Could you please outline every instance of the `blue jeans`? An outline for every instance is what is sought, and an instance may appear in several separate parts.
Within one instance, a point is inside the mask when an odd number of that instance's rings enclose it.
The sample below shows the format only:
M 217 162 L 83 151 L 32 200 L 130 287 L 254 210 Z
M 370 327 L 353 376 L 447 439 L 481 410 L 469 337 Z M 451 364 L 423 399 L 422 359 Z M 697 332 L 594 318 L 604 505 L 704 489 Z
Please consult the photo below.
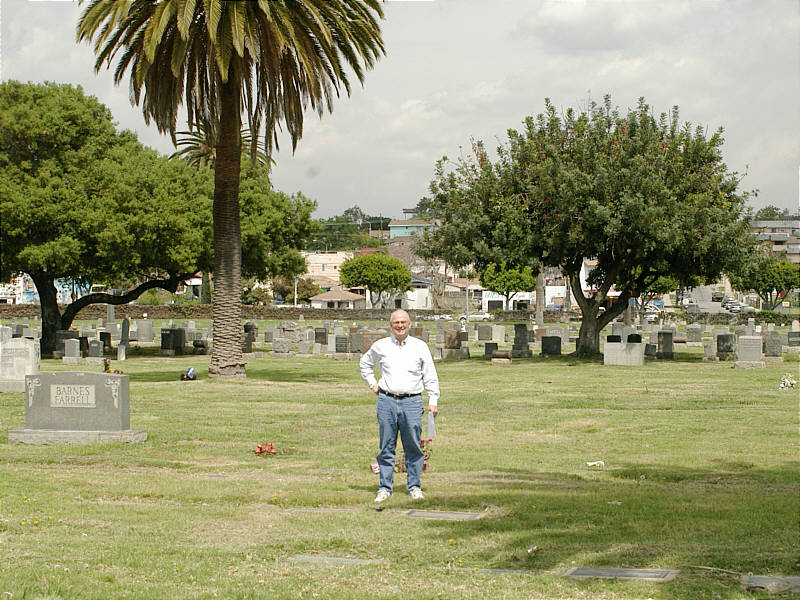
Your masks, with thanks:
M 423 467 L 424 455 L 420 447 L 420 441 L 422 430 L 423 400 L 420 394 L 403 398 L 394 398 L 381 391 L 378 395 L 376 409 L 380 438 L 380 448 L 377 457 L 380 473 L 380 487 L 392 492 L 395 461 L 395 449 L 399 430 L 405 456 L 407 479 L 407 489 L 420 486 L 420 477 Z

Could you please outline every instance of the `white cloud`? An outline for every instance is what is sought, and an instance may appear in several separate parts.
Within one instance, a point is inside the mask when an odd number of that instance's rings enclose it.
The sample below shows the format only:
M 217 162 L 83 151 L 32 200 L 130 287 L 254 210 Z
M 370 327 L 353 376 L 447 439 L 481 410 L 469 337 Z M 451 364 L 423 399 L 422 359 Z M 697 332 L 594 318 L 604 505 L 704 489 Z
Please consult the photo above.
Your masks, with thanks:
M 474 135 L 492 148 L 508 128 L 518 127 L 524 117 L 542 111 L 544 97 L 550 97 L 557 106 L 582 106 L 589 95 L 598 101 L 606 92 L 625 109 L 643 95 L 657 113 L 679 104 L 684 119 L 726 129 L 725 157 L 730 168 L 741 171 L 750 165 L 744 188 L 761 188 L 758 203 L 797 207 L 800 117 L 795 107 L 800 93 L 800 3 L 774 0 L 755 3 L 750 0 L 592 1 L 541 0 L 438 0 L 434 2 L 390 2 L 385 7 L 384 36 L 388 53 L 366 76 L 363 89 L 355 82 L 351 97 L 337 100 L 333 113 L 320 119 L 309 111 L 303 136 L 294 155 L 284 133 L 273 176 L 276 186 L 289 192 L 300 190 L 319 201 L 321 215 L 332 215 L 356 204 L 369 213 L 399 216 L 402 208 L 415 205 L 426 192 L 437 159 L 443 155 L 456 156 Z M 75 44 L 75 28 L 80 10 L 75 4 L 2 0 L 2 76 L 27 81 L 51 80 L 79 84 L 109 106 L 120 126 L 137 130 L 142 141 L 166 153 L 173 149 L 169 138 L 144 125 L 140 108 L 129 105 L 127 78 L 119 87 L 113 85 L 111 72 L 93 73 L 94 57 L 90 46 Z

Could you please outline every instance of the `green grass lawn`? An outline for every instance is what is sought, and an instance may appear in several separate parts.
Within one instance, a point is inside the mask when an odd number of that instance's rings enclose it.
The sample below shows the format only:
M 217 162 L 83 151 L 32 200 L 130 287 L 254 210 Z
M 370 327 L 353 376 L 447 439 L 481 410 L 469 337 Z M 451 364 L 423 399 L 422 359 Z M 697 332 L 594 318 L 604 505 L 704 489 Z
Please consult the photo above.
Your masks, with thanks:
M 702 349 L 688 349 L 674 362 L 649 362 L 642 368 L 612 367 L 563 359 L 518 361 L 500 368 L 478 359 L 438 364 L 443 393 L 430 471 L 422 477 L 426 498 L 412 508 L 483 512 L 483 519 L 464 522 L 415 520 L 402 515 L 413 505 L 404 493 L 405 475 L 396 475 L 396 492 L 381 513 L 373 509 L 377 478 L 367 469 L 378 448 L 373 396 L 360 379 L 356 361 L 262 358 L 249 363 L 246 381 L 209 381 L 205 375 L 208 357 L 163 358 L 145 353 L 118 364 L 131 376 L 131 426 L 149 432 L 147 443 L 52 447 L 8 445 L 7 430 L 24 426 L 23 394 L 0 394 L 0 598 L 41 598 L 553 598 L 660 599 L 769 597 L 743 591 L 737 574 L 798 575 L 798 393 L 777 388 L 782 373 L 799 374 L 796 360 L 757 371 L 731 369 L 732 363 L 701 363 Z M 679 569 L 678 579 L 664 584 L 607 580 L 576 581 L 559 576 L 572 565 Z M 309 555 L 369 559 L 372 564 L 341 566 L 294 562 L 290 558 Z M 274 442 L 280 454 L 260 457 L 251 452 L 261 442 Z M 201 381 L 181 382 L 177 376 L 190 365 L 201 371 Z M 75 369 L 47 359 L 42 371 Z M 520 573 L 492 573 L 476 569 L 513 569 Z M 604 460 L 603 469 L 586 466 L 586 462 Z

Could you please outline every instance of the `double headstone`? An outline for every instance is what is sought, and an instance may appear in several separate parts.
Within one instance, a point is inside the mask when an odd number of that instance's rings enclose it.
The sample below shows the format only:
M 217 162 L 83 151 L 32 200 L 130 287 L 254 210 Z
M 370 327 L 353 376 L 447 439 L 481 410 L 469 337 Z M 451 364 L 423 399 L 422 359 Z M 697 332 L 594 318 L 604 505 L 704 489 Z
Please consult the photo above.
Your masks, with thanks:
M 130 430 L 129 403 L 129 375 L 82 372 L 59 372 L 28 375 L 25 379 L 25 429 L 9 431 L 9 442 L 34 444 L 116 442 L 124 441 L 141 442 L 148 436 L 144 430 Z

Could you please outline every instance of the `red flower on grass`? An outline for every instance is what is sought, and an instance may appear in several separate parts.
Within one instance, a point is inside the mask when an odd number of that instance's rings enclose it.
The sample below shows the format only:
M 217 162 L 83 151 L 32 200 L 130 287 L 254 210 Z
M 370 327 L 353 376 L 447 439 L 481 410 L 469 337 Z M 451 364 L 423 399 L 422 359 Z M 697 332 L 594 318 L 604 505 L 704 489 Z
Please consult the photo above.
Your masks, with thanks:
M 259 444 L 253 451 L 256 455 L 267 454 L 277 454 L 277 450 L 272 442 L 265 444 Z

